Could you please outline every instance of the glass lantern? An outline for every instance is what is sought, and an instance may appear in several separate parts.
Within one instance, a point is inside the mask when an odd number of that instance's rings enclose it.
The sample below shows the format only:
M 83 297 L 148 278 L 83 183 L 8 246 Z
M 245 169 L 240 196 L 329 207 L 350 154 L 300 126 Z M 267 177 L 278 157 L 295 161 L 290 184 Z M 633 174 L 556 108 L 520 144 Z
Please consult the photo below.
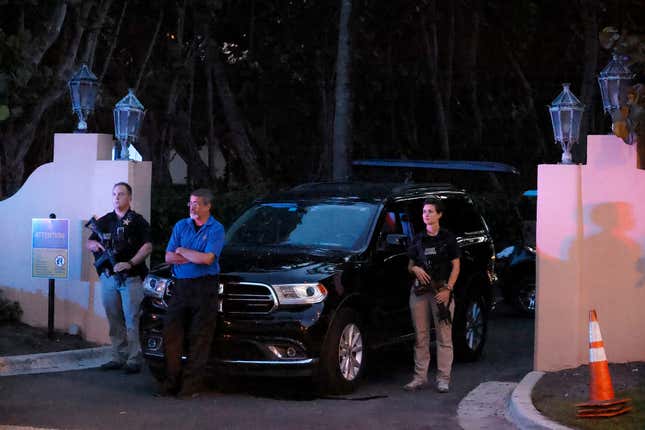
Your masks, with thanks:
M 622 60 L 621 56 L 617 54 L 613 54 L 612 59 L 609 63 L 600 73 L 598 80 L 600 88 L 603 105 L 605 112 L 612 113 L 627 105 L 627 96 L 630 89 L 634 74 L 630 71 L 628 66 Z
M 72 110 L 77 115 L 79 120 L 76 132 L 83 133 L 87 131 L 87 119 L 94 109 L 99 85 L 97 77 L 90 71 L 86 64 L 83 64 L 77 73 L 75 73 L 69 81 L 68 85 L 72 102 Z
M 563 83 L 563 90 L 552 103 L 549 108 L 555 141 L 561 145 L 563 152 L 561 160 L 562 164 L 573 164 L 571 150 L 573 146 L 579 139 L 581 121 L 584 110 L 584 106 L 575 95 L 571 92 L 569 83 Z
M 129 89 L 127 95 L 116 104 L 113 112 L 114 118 L 115 135 L 121 146 L 120 156 L 119 159 L 125 160 L 129 159 L 128 150 L 129 145 L 133 143 L 138 139 L 142 123 L 145 115 L 145 111 L 144 107 L 134 94 L 133 89 Z

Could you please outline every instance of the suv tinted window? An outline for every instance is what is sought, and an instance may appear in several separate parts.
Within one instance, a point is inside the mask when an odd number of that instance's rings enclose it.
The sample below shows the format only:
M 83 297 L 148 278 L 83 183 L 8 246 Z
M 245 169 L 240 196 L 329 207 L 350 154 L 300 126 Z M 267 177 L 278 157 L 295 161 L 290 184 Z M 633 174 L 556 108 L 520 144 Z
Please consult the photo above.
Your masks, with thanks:
M 479 214 L 475 209 L 471 200 L 463 195 L 451 195 L 443 201 L 445 205 L 445 213 L 441 221 L 446 228 L 456 234 L 477 232 L 485 230 L 482 220 Z
M 363 245 L 377 207 L 376 205 L 361 203 L 343 203 L 327 202 L 305 203 L 261 203 L 250 208 L 232 225 L 227 234 L 227 244 L 235 245 L 296 246 L 353 250 L 360 249 Z
M 384 216 L 380 228 L 378 246 L 379 250 L 385 247 L 387 236 L 393 234 L 407 236 L 410 241 L 413 237 L 413 232 L 407 212 L 407 206 L 400 203 L 399 203 L 388 206 L 385 210 Z
M 466 233 L 482 231 L 485 229 L 482 219 L 472 202 L 467 196 L 460 194 L 448 194 L 444 195 L 431 196 L 442 201 L 445 206 L 445 211 L 440 222 L 441 226 L 458 235 Z M 409 212 L 414 232 L 422 231 L 426 228 L 423 223 L 422 216 L 423 198 L 409 202 Z

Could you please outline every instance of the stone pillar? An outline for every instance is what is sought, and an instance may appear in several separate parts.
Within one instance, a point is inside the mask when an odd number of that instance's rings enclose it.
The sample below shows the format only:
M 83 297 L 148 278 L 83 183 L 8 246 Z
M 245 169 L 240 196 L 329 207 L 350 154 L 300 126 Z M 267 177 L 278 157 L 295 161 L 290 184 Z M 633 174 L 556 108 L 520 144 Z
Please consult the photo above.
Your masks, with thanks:
M 70 221 L 69 266 L 69 280 L 56 280 L 55 328 L 65 330 L 72 324 L 78 324 L 87 339 L 99 342 L 108 342 L 107 325 L 99 292 L 97 277 L 92 264 L 92 256 L 84 247 L 84 241 L 90 233 L 83 225 L 91 215 L 101 216 L 112 209 L 111 194 L 113 183 L 124 181 L 133 186 L 133 208 L 150 221 L 151 162 L 111 161 L 111 154 L 113 143 L 111 134 L 56 134 L 54 138 L 54 161 L 36 169 L 17 193 L 0 203 L 0 236 L 10 245 L 0 249 L 0 288 L 9 298 L 19 301 L 24 311 L 23 322 L 38 326 L 47 326 L 47 305 L 48 283 L 46 279 L 31 279 L 31 218 L 47 218 L 51 212 Z

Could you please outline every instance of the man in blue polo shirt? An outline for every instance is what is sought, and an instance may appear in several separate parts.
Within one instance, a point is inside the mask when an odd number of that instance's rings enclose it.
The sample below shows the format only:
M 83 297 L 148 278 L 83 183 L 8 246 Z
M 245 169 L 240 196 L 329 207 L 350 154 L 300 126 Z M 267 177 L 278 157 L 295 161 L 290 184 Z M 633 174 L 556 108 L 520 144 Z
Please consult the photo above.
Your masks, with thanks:
M 188 204 L 190 217 L 181 220 L 175 225 L 166 250 L 165 261 L 173 266 L 176 283 L 164 322 L 164 337 L 167 378 L 163 388 L 166 394 L 178 394 L 182 397 L 193 396 L 203 389 L 203 373 L 209 354 L 217 320 L 219 258 L 224 242 L 224 227 L 210 215 L 214 195 L 207 189 L 199 189 L 192 192 Z M 183 371 L 181 360 L 185 338 L 188 342 L 190 353 Z

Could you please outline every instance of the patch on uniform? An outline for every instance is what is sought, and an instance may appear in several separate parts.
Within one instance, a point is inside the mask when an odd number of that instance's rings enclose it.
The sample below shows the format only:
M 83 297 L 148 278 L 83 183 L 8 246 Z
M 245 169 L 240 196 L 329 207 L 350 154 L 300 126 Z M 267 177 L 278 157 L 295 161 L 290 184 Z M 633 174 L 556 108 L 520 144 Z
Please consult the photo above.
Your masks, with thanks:
M 425 252 L 424 253 L 426 256 L 431 255 L 437 255 L 437 253 L 436 248 L 432 247 L 430 248 L 425 248 Z

